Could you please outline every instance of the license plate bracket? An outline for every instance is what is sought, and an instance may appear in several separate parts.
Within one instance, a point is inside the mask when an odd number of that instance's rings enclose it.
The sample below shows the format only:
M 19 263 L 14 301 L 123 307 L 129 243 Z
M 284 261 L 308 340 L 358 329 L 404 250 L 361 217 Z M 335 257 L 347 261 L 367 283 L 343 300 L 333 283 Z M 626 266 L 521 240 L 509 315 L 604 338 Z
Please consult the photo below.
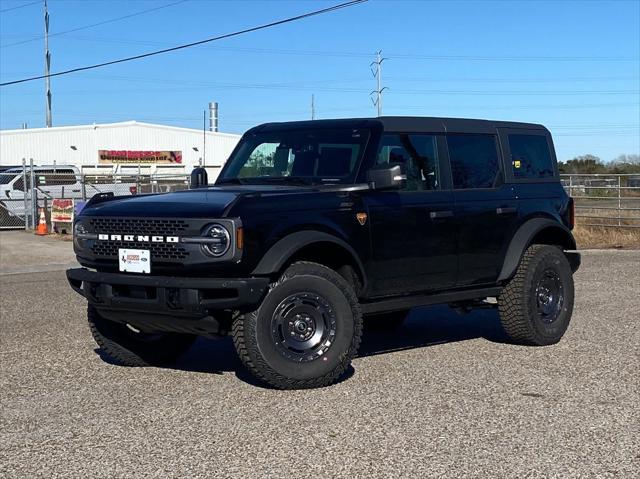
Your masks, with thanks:
M 119 262 L 119 272 L 136 273 L 149 274 L 151 270 L 150 250 L 134 249 L 125 249 L 121 248 L 118 250 Z

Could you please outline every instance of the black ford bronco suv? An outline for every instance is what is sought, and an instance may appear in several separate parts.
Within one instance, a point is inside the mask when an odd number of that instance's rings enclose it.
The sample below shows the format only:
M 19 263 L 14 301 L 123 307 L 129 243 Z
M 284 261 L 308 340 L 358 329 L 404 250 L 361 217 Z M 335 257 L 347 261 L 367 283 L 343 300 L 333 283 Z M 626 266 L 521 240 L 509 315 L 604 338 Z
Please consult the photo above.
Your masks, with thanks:
M 237 353 L 248 370 L 263 382 L 278 388 L 307 388 L 329 385 L 343 374 L 358 351 L 365 317 L 378 316 L 376 322 L 396 326 L 412 307 L 443 302 L 461 308 L 497 307 L 506 335 L 517 344 L 548 345 L 559 341 L 568 327 L 574 302 L 573 274 L 581 262 L 572 233 L 573 204 L 560 183 L 551 135 L 542 125 L 461 119 L 400 117 L 267 123 L 246 132 L 212 186 L 195 184 L 187 191 L 130 197 L 94 196 L 74 223 L 74 249 L 83 268 L 67 270 L 70 286 L 88 300 L 88 319 L 93 336 L 104 353 L 125 365 L 161 365 L 176 360 L 198 337 L 231 334 Z

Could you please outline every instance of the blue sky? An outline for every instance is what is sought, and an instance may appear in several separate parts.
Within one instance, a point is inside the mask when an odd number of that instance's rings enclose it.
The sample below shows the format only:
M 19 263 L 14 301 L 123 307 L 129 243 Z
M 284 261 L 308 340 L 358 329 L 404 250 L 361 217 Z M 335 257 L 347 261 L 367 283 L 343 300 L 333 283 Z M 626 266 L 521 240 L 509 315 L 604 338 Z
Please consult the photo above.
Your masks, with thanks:
M 560 160 L 592 152 L 607 161 L 623 153 L 640 154 L 640 1 L 373 1 L 333 13 L 215 43 L 137 61 L 52 79 L 54 126 L 131 120 L 200 128 L 207 103 L 215 99 L 220 105 L 220 131 L 240 133 L 256 123 L 310 118 L 310 95 L 315 94 L 317 118 L 375 116 L 369 93 L 375 86 L 369 67 L 377 49 L 383 50 L 384 114 L 467 117 L 541 122 L 553 132 Z M 244 28 L 338 3 L 327 1 L 189 0 L 130 18 L 61 35 L 56 33 L 171 4 L 179 0 L 49 0 L 52 71 L 133 55 Z M 0 0 L 0 27 L 0 82 L 43 73 L 42 6 L 29 0 Z M 44 127 L 44 80 L 0 88 L 0 129 L 19 128 L 24 121 L 31 127 Z

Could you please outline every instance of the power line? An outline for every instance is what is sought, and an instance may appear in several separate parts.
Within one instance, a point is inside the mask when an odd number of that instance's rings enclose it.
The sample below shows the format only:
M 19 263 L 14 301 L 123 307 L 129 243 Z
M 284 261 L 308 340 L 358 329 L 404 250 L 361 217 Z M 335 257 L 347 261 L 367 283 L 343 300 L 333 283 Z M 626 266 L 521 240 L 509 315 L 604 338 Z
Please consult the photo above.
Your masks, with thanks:
M 4 13 L 15 10 L 19 9 L 33 5 L 41 3 L 41 2 L 42 1 L 38 0 L 29 3 L 17 6 L 4 9 L 0 10 L 0 13 Z
M 516 78 L 474 77 L 440 77 L 436 78 L 432 77 L 405 77 L 387 76 L 386 79 L 402 82 L 445 82 L 449 83 L 454 82 L 465 82 L 470 81 L 484 83 L 550 83 L 577 82 L 620 81 L 639 80 L 640 76 L 602 76 L 588 77 L 584 76 L 580 77 L 540 77 Z
M 173 47 L 115 60 L 87 66 L 75 68 L 50 74 L 48 77 L 60 76 L 81 71 L 84 71 L 140 59 L 196 46 L 261 30 L 288 23 L 350 7 L 358 4 L 367 2 L 369 0 L 352 0 L 346 2 L 322 9 L 295 16 L 234 32 L 221 35 L 198 41 Z M 41 75 L 28 78 L 8 82 L 0 83 L 0 87 L 42 79 L 48 75 Z
M 58 36 L 106 24 L 115 22 L 159 10 L 187 2 L 188 0 L 181 0 L 176 2 L 157 7 L 136 12 L 126 15 L 106 20 L 100 22 L 71 29 L 65 31 L 57 32 L 49 34 L 49 37 Z M 37 41 L 43 38 L 43 36 L 39 36 L 34 38 L 0 46 L 1 49 Z M 33 3 L 39 3 L 38 1 Z
M 387 53 L 388 58 L 399 60 L 453 61 L 476 61 L 499 62 L 615 62 L 637 62 L 640 58 L 629 56 L 548 56 L 543 55 L 531 56 L 490 56 L 468 55 L 429 55 L 397 52 Z M 217 50 L 253 53 L 262 53 L 303 56 L 310 56 L 353 57 L 368 58 L 372 55 L 366 52 L 344 51 L 304 50 L 256 48 L 244 47 L 216 47 Z M 122 44 L 134 44 L 152 46 L 158 46 L 169 45 L 169 43 L 156 41 L 88 36 L 74 36 L 73 38 L 78 40 Z
M 212 82 L 208 85 L 201 85 L 160 88 L 126 88 L 81 90 L 77 89 L 58 91 L 58 94 L 71 95 L 78 95 L 96 93 L 116 93 L 120 94 L 124 92 L 135 93 L 140 92 L 144 93 L 183 92 L 206 90 L 214 87 L 220 90 L 272 90 L 277 91 L 282 90 L 304 92 L 358 93 L 372 93 L 369 89 L 361 88 L 321 87 L 310 85 L 297 86 L 282 84 L 253 84 Z M 437 89 L 392 89 L 393 95 L 448 95 L 471 96 L 502 96 L 506 97 L 515 96 L 568 96 L 566 97 L 597 95 L 640 95 L 640 90 L 627 89 L 623 90 L 459 90 Z M 5 83 L 1 83 L 0 86 L 9 85 L 20 81 Z M 28 96 L 33 92 L 25 92 L 20 94 Z

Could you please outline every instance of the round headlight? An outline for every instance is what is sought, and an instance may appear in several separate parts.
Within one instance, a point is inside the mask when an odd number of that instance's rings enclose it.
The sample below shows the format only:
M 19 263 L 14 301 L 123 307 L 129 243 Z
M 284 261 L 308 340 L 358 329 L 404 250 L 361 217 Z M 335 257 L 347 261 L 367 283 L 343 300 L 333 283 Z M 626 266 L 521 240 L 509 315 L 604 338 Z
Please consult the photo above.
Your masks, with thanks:
M 88 233 L 87 229 L 81 221 L 77 221 L 73 226 L 73 243 L 77 248 L 82 249 L 84 246 L 83 236 Z
M 74 224 L 73 231 L 74 236 L 81 235 L 88 233 L 85 226 L 84 225 L 81 221 L 78 221 Z
M 210 241 L 208 241 L 202 245 L 205 252 L 210 255 L 215 257 L 219 257 L 225 254 L 229 249 L 231 244 L 229 231 L 223 226 L 219 224 L 213 224 L 207 228 L 204 235 Z

